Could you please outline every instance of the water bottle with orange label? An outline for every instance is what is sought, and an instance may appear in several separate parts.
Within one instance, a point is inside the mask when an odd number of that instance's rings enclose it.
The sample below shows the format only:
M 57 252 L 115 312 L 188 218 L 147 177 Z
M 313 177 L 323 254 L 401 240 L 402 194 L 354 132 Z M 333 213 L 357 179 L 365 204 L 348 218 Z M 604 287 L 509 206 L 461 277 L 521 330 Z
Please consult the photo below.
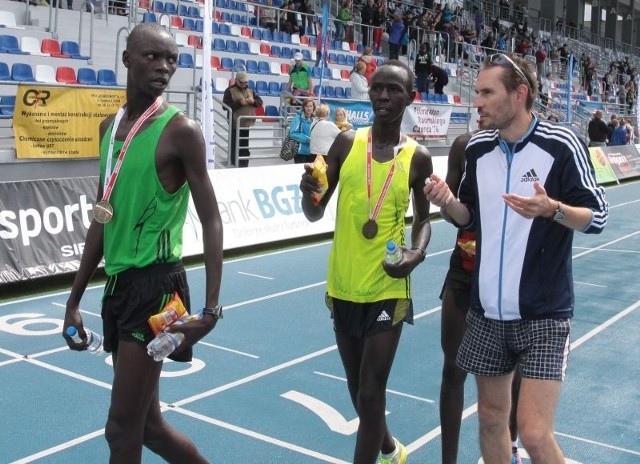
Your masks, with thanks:
M 186 314 L 186 309 L 177 292 L 175 292 L 172 298 L 162 310 L 162 311 L 148 318 L 148 324 L 155 335 L 161 332 L 167 327 L 179 319 Z

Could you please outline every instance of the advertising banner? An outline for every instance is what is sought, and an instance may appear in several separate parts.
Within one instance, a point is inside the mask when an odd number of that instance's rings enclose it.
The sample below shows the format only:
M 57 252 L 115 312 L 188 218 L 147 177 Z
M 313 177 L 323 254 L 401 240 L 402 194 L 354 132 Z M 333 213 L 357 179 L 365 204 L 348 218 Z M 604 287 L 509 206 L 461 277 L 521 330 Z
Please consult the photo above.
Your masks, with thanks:
M 42 158 L 46 159 L 67 158 L 80 158 L 99 157 L 99 124 L 105 117 L 116 112 L 125 101 L 125 90 L 104 88 L 52 87 L 42 85 L 28 84 L 20 84 L 17 91 L 14 115 L 13 119 L 17 158 Z
M 640 177 L 640 155 L 635 145 L 625 145 L 621 146 L 616 146 L 606 147 L 604 151 L 618 179 L 625 179 L 637 177 Z
M 597 182 L 600 184 L 605 184 L 615 182 L 617 181 L 616 175 L 604 151 L 609 147 L 589 147 L 589 152 L 591 161 L 594 167 Z

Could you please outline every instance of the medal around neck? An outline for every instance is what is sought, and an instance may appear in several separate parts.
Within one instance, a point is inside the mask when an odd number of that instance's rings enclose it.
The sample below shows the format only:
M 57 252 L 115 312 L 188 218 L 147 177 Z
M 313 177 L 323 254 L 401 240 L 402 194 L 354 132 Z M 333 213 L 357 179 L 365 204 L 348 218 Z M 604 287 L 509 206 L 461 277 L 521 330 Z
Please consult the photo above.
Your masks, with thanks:
M 376 236 L 378 231 L 378 226 L 374 219 L 369 219 L 364 225 L 362 229 L 363 236 L 367 239 L 372 239 Z
M 113 208 L 109 202 L 103 200 L 96 203 L 93 210 L 94 219 L 101 224 L 105 224 L 111 221 L 113 217 Z

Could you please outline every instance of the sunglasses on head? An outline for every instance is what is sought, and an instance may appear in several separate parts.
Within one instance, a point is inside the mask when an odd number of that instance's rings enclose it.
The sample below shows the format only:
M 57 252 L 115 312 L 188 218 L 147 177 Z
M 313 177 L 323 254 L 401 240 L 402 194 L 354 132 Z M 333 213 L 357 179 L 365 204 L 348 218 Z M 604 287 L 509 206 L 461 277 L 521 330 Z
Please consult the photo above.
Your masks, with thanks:
M 525 84 L 529 87 L 531 87 L 529 81 L 520 66 L 515 62 L 508 56 L 504 54 L 497 53 L 490 56 L 488 60 L 489 64 L 501 66 L 502 65 L 508 65 L 512 66 L 516 73 L 523 79 Z

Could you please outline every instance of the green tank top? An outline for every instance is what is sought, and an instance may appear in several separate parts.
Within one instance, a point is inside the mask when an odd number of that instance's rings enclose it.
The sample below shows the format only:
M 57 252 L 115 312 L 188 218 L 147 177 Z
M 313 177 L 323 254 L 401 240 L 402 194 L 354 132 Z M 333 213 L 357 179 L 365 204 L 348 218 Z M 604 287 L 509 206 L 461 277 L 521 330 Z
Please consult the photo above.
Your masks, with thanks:
M 378 233 L 373 239 L 366 239 L 362 233 L 363 226 L 369 217 L 369 204 L 367 196 L 366 167 L 367 135 L 370 128 L 362 128 L 357 130 L 352 148 L 340 168 L 340 185 L 333 243 L 329 259 L 327 283 L 328 296 L 359 303 L 375 302 L 386 299 L 407 298 L 411 296 L 409 278 L 393 279 L 386 274 L 381 263 L 385 256 L 387 241 L 392 240 L 399 245 L 405 245 L 405 217 L 409 204 L 410 191 L 409 186 L 409 175 L 411 163 L 417 144 L 414 140 L 407 137 L 407 142 L 396 158 L 396 168 L 391 184 L 376 221 L 378 225 Z M 375 207 L 384 183 L 393 163 L 392 160 L 382 163 L 372 160 L 372 174 L 371 209 Z
M 130 268 L 140 268 L 156 263 L 178 262 L 182 255 L 182 231 L 189 202 L 189 189 L 186 181 L 174 194 L 169 194 L 161 184 L 156 171 L 155 158 L 156 148 L 160 137 L 165 127 L 173 116 L 180 111 L 177 107 L 171 106 L 145 129 L 137 134 L 131 141 L 110 199 L 114 212 L 113 220 L 104 225 L 104 237 L 103 246 L 106 275 L 113 275 Z M 113 123 L 103 137 L 100 149 L 101 156 L 100 169 L 102 183 L 104 178 L 110 137 L 113 127 Z M 115 140 L 112 162 L 114 167 L 124 141 Z

